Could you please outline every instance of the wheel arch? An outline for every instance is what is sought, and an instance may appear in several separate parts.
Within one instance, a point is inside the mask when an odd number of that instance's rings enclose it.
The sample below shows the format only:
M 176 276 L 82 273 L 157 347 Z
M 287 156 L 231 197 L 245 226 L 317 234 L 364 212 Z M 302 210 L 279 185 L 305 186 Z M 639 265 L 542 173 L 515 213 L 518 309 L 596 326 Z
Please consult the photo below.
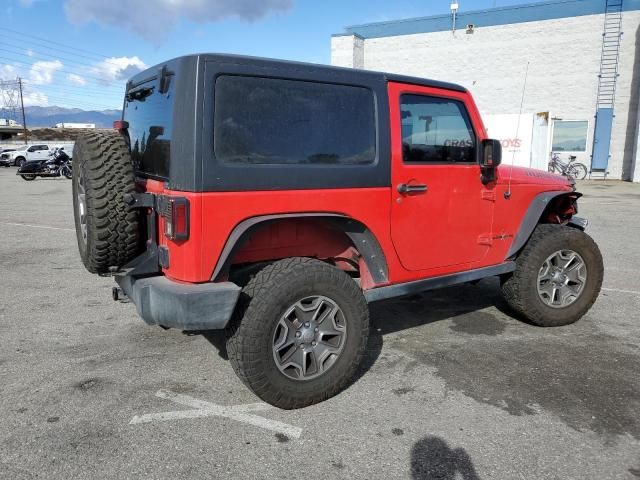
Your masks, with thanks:
M 374 233 L 363 223 L 350 217 L 340 214 L 324 212 L 309 212 L 303 213 L 262 215 L 246 219 L 236 225 L 227 239 L 211 276 L 211 281 L 217 281 L 228 272 L 234 257 L 254 234 L 266 227 L 285 220 L 320 220 L 331 228 L 341 232 L 346 235 L 362 258 L 370 274 L 374 284 L 386 283 L 388 279 L 388 266 L 385 255 Z
M 530 204 L 521 222 L 511 246 L 506 256 L 509 259 L 517 255 L 521 249 L 525 246 L 537 225 L 543 223 L 550 223 L 565 224 L 578 229 L 583 230 L 586 228 L 587 220 L 574 216 L 577 211 L 577 199 L 583 195 L 579 192 L 555 191 L 548 191 L 537 194 Z

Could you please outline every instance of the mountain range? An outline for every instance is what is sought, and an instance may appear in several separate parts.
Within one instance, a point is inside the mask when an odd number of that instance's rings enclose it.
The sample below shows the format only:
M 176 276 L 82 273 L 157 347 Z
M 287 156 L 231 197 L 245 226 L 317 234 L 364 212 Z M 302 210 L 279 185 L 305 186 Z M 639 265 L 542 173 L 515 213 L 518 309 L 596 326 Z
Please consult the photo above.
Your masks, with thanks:
M 31 107 L 25 107 L 25 112 L 26 122 L 29 129 L 40 127 L 52 127 L 59 123 L 69 122 L 72 123 L 94 123 L 99 128 L 111 128 L 114 121 L 121 118 L 121 110 L 85 110 L 74 108 L 67 108 L 55 106 L 45 107 L 33 106 Z

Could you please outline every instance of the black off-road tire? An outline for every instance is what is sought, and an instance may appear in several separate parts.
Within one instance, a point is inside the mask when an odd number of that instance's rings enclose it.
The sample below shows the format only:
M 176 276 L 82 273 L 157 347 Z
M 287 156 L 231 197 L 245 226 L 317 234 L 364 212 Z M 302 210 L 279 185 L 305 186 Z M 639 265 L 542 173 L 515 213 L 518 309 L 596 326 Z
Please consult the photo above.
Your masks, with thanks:
M 365 352 L 369 333 L 369 316 L 367 303 L 360 289 L 351 277 L 334 267 L 316 259 L 293 257 L 272 263 L 261 269 L 243 288 L 235 313 L 227 329 L 227 352 L 234 370 L 243 383 L 265 402 L 283 409 L 295 409 L 321 402 L 339 393 L 349 382 L 355 374 Z M 288 377 L 278 369 L 273 354 L 273 335 L 280 319 L 287 309 L 297 301 L 312 295 L 321 295 L 332 299 L 342 311 L 346 320 L 347 334 L 342 352 L 333 365 L 321 375 L 307 380 L 296 380 Z
M 124 195 L 135 193 L 135 181 L 133 164 L 126 142 L 117 131 L 111 132 L 93 132 L 82 135 L 76 141 L 73 152 L 74 164 L 72 170 L 73 201 L 77 240 L 80 256 L 87 270 L 92 273 L 108 273 L 111 267 L 121 267 L 134 258 L 140 251 L 140 219 L 137 210 L 129 208 L 123 200 Z M 82 186 L 84 186 L 86 238 L 83 233 L 79 208 Z
M 516 260 L 516 271 L 502 279 L 502 288 L 504 296 L 511 308 L 535 325 L 547 327 L 568 325 L 577 321 L 589 310 L 597 298 L 601 288 L 604 270 L 602 257 L 599 248 L 590 236 L 578 229 L 567 226 L 544 224 L 539 224 Z M 546 259 L 555 252 L 564 249 L 569 249 L 579 254 L 584 261 L 587 272 L 587 278 L 581 294 L 570 304 L 561 308 L 554 308 L 545 304 L 538 293 L 538 274 Z

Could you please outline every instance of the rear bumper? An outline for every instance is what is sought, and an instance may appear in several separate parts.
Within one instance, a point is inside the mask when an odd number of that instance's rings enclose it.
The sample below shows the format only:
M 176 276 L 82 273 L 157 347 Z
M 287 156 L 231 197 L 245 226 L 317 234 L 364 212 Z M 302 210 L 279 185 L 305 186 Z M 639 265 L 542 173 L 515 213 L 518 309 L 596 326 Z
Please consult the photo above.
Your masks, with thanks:
M 147 324 L 184 330 L 212 330 L 225 328 L 233 312 L 241 290 L 237 285 L 231 282 L 227 282 L 196 284 L 183 284 L 172 281 L 163 276 L 157 276 L 142 278 L 135 278 L 129 275 L 116 276 L 116 281 L 120 287 L 136 306 L 138 313 Z

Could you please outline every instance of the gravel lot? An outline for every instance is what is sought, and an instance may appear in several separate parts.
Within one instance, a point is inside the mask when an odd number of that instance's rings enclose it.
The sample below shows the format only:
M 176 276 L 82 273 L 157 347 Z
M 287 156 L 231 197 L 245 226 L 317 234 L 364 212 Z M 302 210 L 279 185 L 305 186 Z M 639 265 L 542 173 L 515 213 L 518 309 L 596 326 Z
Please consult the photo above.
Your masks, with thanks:
M 640 222 L 640 185 L 608 181 L 582 184 L 581 215 L 591 219 L 590 232 L 602 248 L 605 259 L 605 288 L 589 315 L 573 326 L 544 330 L 511 318 L 494 279 L 371 306 L 375 327 L 368 358 L 359 378 L 344 393 L 319 405 L 296 411 L 265 410 L 231 371 L 220 334 L 193 334 L 148 327 L 137 317 L 133 305 L 111 301 L 112 279 L 89 275 L 81 265 L 75 246 L 69 181 L 52 179 L 23 182 L 12 168 L 0 170 L 0 279 L 0 478 L 258 478 L 571 479 L 640 478 Z

